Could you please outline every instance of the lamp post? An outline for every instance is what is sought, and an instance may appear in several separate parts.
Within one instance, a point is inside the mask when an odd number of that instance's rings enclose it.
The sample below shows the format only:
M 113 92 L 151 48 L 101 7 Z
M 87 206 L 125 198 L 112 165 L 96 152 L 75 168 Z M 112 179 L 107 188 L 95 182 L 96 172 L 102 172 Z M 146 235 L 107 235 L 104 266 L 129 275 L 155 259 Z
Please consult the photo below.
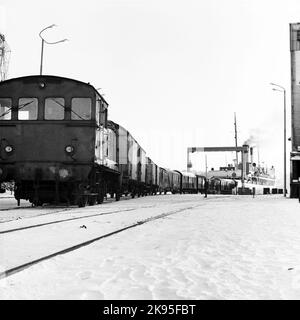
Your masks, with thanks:
M 43 61 L 44 44 L 44 42 L 48 44 L 56 44 L 62 42 L 67 41 L 67 39 L 60 40 L 55 42 L 49 42 L 44 39 L 41 34 L 46 30 L 50 28 L 52 28 L 56 26 L 57 25 L 53 24 L 49 26 L 40 31 L 39 36 L 42 40 L 41 50 L 41 54 L 40 71 L 40 75 L 42 75 Z
M 272 90 L 276 91 L 283 92 L 284 102 L 284 197 L 286 197 L 286 89 L 283 87 L 279 85 L 274 83 L 269 83 L 272 85 L 278 87 L 278 88 L 272 88 Z M 278 89 L 279 87 L 281 89 Z

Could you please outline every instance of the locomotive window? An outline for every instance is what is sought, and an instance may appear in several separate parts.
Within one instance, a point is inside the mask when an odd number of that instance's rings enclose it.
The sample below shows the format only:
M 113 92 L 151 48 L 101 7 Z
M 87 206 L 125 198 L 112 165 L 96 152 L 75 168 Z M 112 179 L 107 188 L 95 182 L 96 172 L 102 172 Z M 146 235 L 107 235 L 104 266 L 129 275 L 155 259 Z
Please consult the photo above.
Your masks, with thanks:
M 11 119 L 11 115 L 12 101 L 10 98 L 0 98 L 0 120 L 9 120 Z
M 71 107 L 71 119 L 74 120 L 90 120 L 91 118 L 91 105 L 92 103 L 90 98 L 72 98 Z
M 60 98 L 54 97 L 52 98 L 46 98 L 45 101 L 45 119 L 48 120 L 63 120 L 64 118 L 65 105 L 65 101 L 64 98 Z
M 38 111 L 38 99 L 36 98 L 20 98 L 18 104 L 18 119 L 21 120 L 35 120 L 37 119 Z

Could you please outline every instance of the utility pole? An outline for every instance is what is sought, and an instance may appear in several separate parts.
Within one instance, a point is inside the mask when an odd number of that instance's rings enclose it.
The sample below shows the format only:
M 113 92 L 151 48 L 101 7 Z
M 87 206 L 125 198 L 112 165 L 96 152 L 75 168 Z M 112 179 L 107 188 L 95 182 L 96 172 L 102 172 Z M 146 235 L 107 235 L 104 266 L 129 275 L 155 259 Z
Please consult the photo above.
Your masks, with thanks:
M 41 48 L 41 54 L 40 71 L 40 75 L 42 75 L 43 65 L 43 61 L 44 47 L 44 43 L 51 44 L 55 44 L 67 41 L 67 39 L 60 40 L 55 42 L 49 42 L 44 39 L 41 34 L 46 30 L 50 28 L 52 28 L 56 26 L 57 25 L 53 24 L 49 26 L 40 31 L 39 36 L 40 37 L 42 41 Z
M 283 87 L 277 84 L 273 83 L 270 84 L 277 87 L 279 87 L 277 88 L 272 88 L 272 90 L 282 92 L 283 94 L 284 115 L 284 149 L 283 153 L 284 159 L 284 191 L 283 193 L 285 198 L 286 196 L 286 89 Z
M 207 198 L 208 188 L 208 184 L 207 169 L 208 169 L 207 164 L 207 154 L 205 154 L 205 186 L 204 184 L 205 192 L 205 198 Z
M 207 178 L 207 168 L 208 170 L 207 161 L 207 156 L 205 153 L 205 170 L 206 180 Z

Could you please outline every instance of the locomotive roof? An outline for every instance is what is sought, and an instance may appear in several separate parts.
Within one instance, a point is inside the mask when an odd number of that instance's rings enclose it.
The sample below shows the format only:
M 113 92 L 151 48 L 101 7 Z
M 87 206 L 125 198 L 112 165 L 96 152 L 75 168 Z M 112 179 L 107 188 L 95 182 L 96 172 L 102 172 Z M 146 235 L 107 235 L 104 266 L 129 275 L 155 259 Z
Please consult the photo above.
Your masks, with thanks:
M 25 76 L 8 79 L 4 81 L 0 82 L 0 86 L 3 84 L 20 80 L 33 79 L 51 79 L 55 81 L 56 79 L 59 80 L 68 81 L 76 83 L 81 85 L 90 86 L 95 92 L 95 93 L 99 95 L 104 102 L 108 105 L 107 101 L 106 101 L 100 93 L 96 90 L 94 86 L 93 86 L 89 83 L 87 83 L 74 79 L 58 76 L 50 75 L 28 75 L 30 76 Z

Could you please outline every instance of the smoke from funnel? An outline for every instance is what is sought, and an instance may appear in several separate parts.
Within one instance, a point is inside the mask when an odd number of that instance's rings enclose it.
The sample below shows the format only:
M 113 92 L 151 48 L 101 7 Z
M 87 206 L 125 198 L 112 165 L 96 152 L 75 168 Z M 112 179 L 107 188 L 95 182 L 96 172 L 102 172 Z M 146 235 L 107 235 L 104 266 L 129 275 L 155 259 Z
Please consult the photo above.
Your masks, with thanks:
M 260 139 L 256 136 L 252 134 L 251 134 L 249 138 L 244 142 L 245 145 L 254 146 L 259 145 L 259 141 Z

